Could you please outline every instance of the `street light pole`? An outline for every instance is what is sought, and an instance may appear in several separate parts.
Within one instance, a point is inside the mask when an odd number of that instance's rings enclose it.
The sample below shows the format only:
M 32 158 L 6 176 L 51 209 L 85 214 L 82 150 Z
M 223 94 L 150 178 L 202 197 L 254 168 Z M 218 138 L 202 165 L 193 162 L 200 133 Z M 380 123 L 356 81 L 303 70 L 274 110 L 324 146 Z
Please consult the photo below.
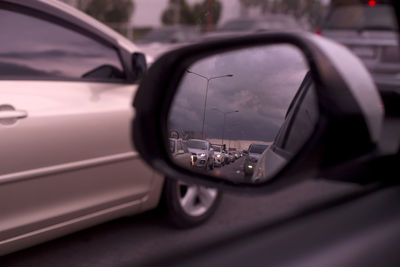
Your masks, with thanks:
M 226 119 L 226 115 L 239 112 L 238 110 L 232 111 L 230 111 L 224 112 L 216 108 L 213 108 L 213 110 L 217 111 L 223 114 L 223 126 L 222 141 L 222 146 L 224 143 L 224 139 L 225 127 Z
M 205 98 L 203 112 L 202 130 L 202 138 L 205 139 L 204 127 L 205 123 L 206 107 L 208 92 L 209 85 L 210 79 L 207 79 L 206 93 Z
M 233 77 L 233 74 L 229 74 L 218 76 L 211 77 L 207 77 L 198 73 L 196 73 L 190 70 L 186 70 L 187 73 L 193 74 L 204 79 L 206 79 L 207 83 L 206 86 L 206 91 L 204 105 L 203 112 L 202 131 L 202 138 L 205 139 L 204 125 L 205 125 L 206 106 L 207 102 L 208 92 L 209 84 L 211 80 L 216 79 L 228 77 Z

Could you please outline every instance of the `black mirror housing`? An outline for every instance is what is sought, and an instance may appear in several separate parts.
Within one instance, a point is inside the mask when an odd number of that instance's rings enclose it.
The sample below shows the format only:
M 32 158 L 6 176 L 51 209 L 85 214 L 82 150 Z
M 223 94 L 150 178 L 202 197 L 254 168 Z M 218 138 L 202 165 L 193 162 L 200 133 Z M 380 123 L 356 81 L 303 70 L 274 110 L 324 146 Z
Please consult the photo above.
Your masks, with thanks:
M 135 146 L 145 160 L 153 167 L 170 177 L 178 178 L 186 182 L 201 184 L 244 192 L 248 191 L 275 191 L 290 184 L 312 177 L 319 176 L 332 179 L 338 178 L 329 171 L 351 159 L 357 159 L 375 151 L 380 135 L 384 116 L 380 97 L 371 76 L 360 60 L 346 48 L 325 38 L 309 33 L 269 33 L 241 37 L 217 40 L 188 46 L 165 54 L 152 65 L 142 82 L 135 99 L 136 116 L 133 123 L 133 130 Z M 182 76 L 191 64 L 207 56 L 234 50 L 270 44 L 292 44 L 301 50 L 308 62 L 311 76 L 315 82 L 319 108 L 321 114 L 317 125 L 312 135 L 302 148 L 280 172 L 266 183 L 254 185 L 240 185 L 227 181 L 221 181 L 204 174 L 194 173 L 173 163 L 169 157 L 166 145 L 168 112 Z

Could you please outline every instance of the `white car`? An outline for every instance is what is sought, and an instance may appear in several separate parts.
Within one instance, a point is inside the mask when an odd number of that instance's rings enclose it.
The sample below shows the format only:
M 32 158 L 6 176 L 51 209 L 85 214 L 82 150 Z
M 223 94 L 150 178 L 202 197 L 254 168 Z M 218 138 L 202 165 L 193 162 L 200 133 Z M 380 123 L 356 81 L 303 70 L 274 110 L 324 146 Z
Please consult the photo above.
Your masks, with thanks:
M 223 152 L 222 151 L 223 149 L 221 145 L 214 145 L 213 143 L 212 147 L 214 151 L 214 165 L 217 167 L 221 167 L 225 165 L 225 156 Z
M 214 152 L 209 141 L 204 140 L 200 139 L 189 139 L 187 143 L 188 151 L 190 152 L 191 156 L 192 166 L 195 167 L 203 168 L 206 170 L 212 170 L 214 167 Z
M 146 61 L 136 46 L 126 39 L 92 18 L 69 6 L 53 0 L 33 0 L 29 1 L 3 0 L 0 4 L 0 34 L 3 38 L 0 47 L 0 235 L 0 256 L 5 254 L 115 218 L 139 213 L 157 207 L 161 197 L 165 198 L 168 216 L 177 226 L 186 227 L 201 223 L 212 214 L 219 200 L 219 191 L 193 185 L 189 186 L 170 179 L 166 180 L 147 166 L 132 147 L 131 138 L 131 122 L 134 115 L 132 104 L 140 76 L 146 68 Z M 182 202 L 185 195 L 189 201 Z M 205 195 L 207 203 L 201 201 Z M 197 194 L 202 188 L 202 195 Z

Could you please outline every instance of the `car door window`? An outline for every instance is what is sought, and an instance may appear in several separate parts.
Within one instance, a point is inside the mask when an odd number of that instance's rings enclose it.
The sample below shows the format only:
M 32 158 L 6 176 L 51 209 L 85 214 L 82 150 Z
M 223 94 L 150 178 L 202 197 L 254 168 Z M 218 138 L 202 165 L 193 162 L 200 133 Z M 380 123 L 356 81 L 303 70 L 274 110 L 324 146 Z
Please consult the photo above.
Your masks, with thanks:
M 51 22 L 25 14 L 4 9 L 0 9 L 0 36 L 3 36 L 0 51 L 0 79 L 6 79 L 65 80 L 73 80 L 77 79 L 82 80 L 124 80 L 125 77 L 123 69 L 118 53 L 115 49 L 85 35 Z

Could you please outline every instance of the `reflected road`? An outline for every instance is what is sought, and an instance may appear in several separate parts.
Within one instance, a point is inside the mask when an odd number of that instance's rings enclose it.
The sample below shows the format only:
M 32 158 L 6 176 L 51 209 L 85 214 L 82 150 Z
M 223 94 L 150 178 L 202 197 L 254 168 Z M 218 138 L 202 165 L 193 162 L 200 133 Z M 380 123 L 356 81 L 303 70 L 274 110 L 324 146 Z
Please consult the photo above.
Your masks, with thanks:
M 244 177 L 243 166 L 245 157 L 241 157 L 234 162 L 224 166 L 216 168 L 215 167 L 213 171 L 211 171 L 210 175 L 213 175 L 221 177 L 229 178 L 230 181 L 238 183 L 242 183 L 244 182 L 248 183 L 248 179 L 247 182 Z

